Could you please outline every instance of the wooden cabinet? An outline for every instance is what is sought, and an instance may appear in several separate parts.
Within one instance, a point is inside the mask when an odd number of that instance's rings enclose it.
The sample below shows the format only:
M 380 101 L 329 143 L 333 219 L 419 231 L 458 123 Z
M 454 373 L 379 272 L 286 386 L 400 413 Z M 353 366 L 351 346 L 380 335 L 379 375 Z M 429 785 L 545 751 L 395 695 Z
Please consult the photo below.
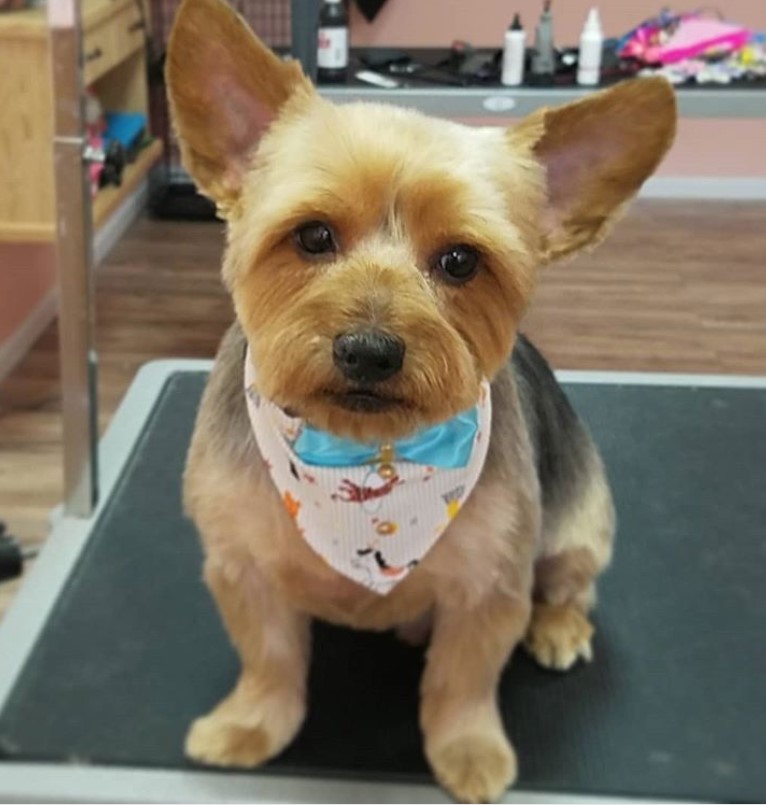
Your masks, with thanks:
M 41 8 L 0 14 L 0 185 L 0 241 L 48 241 L 54 238 L 54 185 L 52 147 L 53 105 L 48 30 L 45 10 Z M 148 111 L 148 95 L 146 82 L 145 25 L 148 15 L 142 12 L 141 0 L 81 0 L 83 29 L 82 46 L 85 85 L 93 87 L 106 111 Z M 126 168 L 121 186 L 102 189 L 94 200 L 94 224 L 100 226 L 143 178 L 161 154 L 161 142 L 155 141 L 140 153 L 138 159 Z

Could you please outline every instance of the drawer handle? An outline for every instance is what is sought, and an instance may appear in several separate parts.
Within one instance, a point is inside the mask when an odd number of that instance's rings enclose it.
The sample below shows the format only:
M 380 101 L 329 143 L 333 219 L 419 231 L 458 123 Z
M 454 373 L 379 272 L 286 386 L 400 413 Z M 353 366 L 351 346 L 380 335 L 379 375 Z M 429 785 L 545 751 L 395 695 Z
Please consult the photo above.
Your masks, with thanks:
M 142 20 L 137 20 L 128 26 L 128 32 L 131 33 L 145 28 L 145 22 Z
M 103 55 L 103 51 L 100 47 L 96 47 L 91 51 L 85 54 L 85 61 L 88 62 L 93 61 L 99 58 Z

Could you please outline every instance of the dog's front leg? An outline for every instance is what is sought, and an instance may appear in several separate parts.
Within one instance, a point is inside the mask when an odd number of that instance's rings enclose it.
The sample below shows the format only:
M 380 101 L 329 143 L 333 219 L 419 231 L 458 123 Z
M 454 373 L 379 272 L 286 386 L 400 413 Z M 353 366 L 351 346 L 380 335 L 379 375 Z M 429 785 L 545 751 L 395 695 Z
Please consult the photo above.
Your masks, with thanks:
M 239 653 L 242 665 L 240 677 L 233 691 L 210 713 L 194 722 L 187 736 L 186 751 L 190 757 L 204 763 L 223 766 L 254 767 L 279 753 L 292 741 L 304 720 L 306 675 L 309 657 L 309 618 L 287 606 L 250 559 L 219 558 L 213 555 L 205 561 L 205 579 L 216 601 L 230 637 Z
M 499 594 L 472 608 L 437 607 L 433 633 L 421 690 L 421 724 L 424 734 L 426 754 L 437 778 L 458 800 L 466 802 L 487 802 L 496 800 L 516 778 L 516 763 L 514 751 L 506 736 L 497 705 L 497 688 L 499 677 L 513 649 L 523 636 L 529 619 L 531 605 L 527 600 Z

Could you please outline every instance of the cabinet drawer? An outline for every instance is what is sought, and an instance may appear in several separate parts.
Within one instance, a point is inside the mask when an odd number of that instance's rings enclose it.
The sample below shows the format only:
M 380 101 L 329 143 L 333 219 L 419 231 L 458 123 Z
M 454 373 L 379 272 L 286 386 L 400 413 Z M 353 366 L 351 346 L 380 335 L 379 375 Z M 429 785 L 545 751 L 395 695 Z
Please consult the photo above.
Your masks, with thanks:
M 145 42 L 145 26 L 140 7 L 136 0 L 110 0 L 111 7 L 102 12 L 92 26 L 86 28 L 83 41 L 84 76 L 87 86 L 135 52 L 143 47 Z
M 117 54 L 117 62 L 121 61 L 145 46 L 146 37 L 145 24 L 138 2 L 131 2 L 112 18 L 113 32 Z
M 117 51 L 115 37 L 115 29 L 113 25 L 113 18 L 109 18 L 97 25 L 85 31 L 83 39 L 83 51 L 84 79 L 86 86 L 90 84 L 101 76 L 117 63 Z

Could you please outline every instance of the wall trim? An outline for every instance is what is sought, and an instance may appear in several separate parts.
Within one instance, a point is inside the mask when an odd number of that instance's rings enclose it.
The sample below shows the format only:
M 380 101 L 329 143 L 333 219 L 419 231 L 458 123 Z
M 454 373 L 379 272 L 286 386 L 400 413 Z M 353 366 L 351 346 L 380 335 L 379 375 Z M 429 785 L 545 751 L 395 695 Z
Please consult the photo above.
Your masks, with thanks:
M 52 287 L 43 297 L 5 342 L 0 345 L 0 383 L 4 379 L 28 352 L 34 343 L 55 318 L 58 308 L 58 287 Z
M 640 198 L 669 199 L 722 200 L 766 200 L 766 177 L 668 177 L 660 176 L 650 178 L 644 185 L 640 193 Z

